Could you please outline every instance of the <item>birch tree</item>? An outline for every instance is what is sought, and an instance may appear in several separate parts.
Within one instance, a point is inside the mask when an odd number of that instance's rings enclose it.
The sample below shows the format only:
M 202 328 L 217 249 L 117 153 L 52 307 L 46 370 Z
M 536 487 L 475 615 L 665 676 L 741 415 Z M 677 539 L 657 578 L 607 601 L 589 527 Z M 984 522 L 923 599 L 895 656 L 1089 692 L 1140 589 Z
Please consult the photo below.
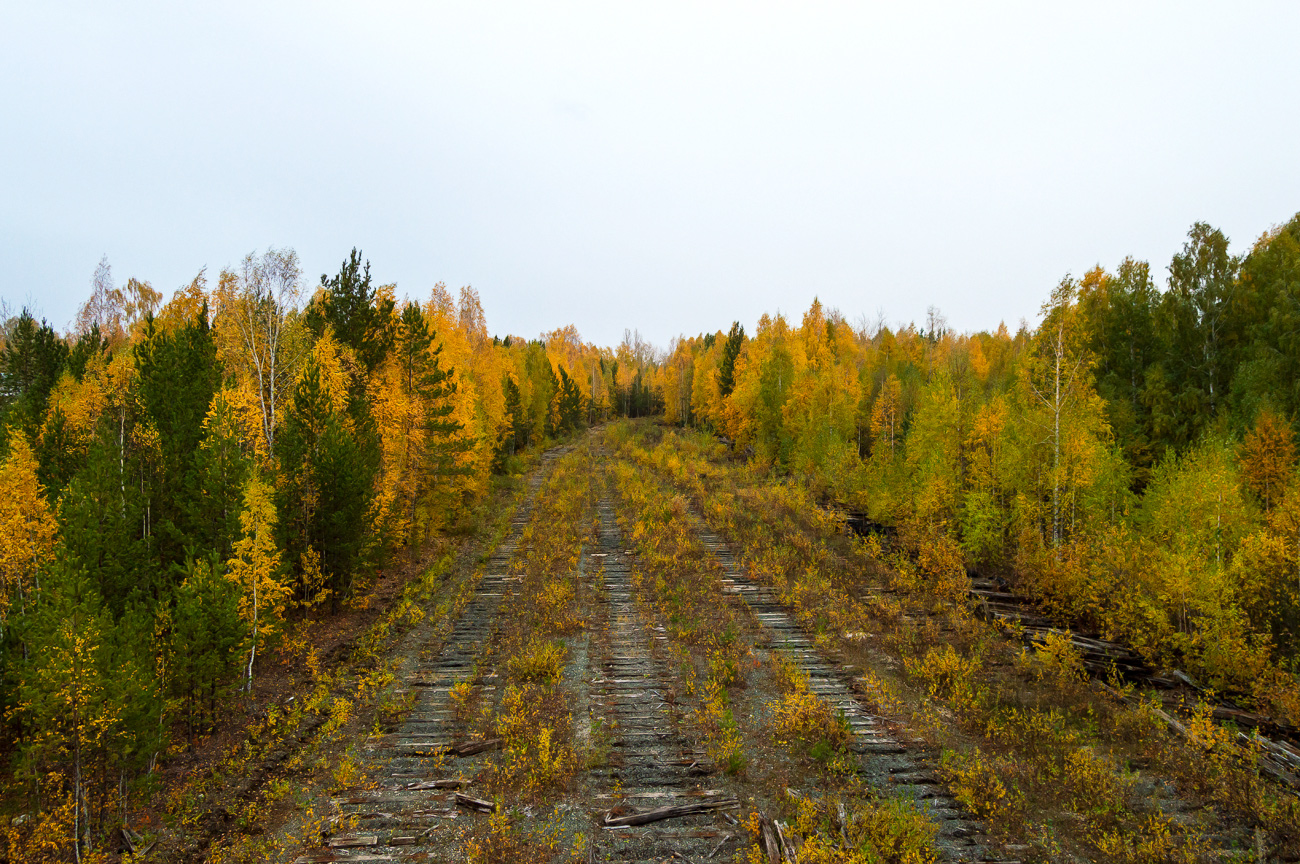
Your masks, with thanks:
M 1090 469 L 1096 457 L 1096 438 L 1106 430 L 1101 403 L 1092 384 L 1090 355 L 1085 348 L 1076 304 L 1077 283 L 1067 276 L 1058 285 L 1042 308 L 1044 320 L 1035 336 L 1022 368 L 1022 383 L 1026 398 L 1030 423 L 1043 437 L 1036 442 L 1047 449 L 1048 470 L 1039 473 L 1049 491 L 1050 544 L 1054 549 L 1061 544 L 1066 503 L 1073 504 L 1075 488 L 1088 482 Z
M 301 293 L 301 272 L 297 255 L 293 249 L 270 249 L 260 255 L 251 253 L 244 258 L 239 274 L 223 273 L 218 287 L 219 325 L 225 332 L 228 368 L 238 368 L 246 377 L 260 413 L 262 439 L 268 456 L 274 454 L 278 421 L 287 395 L 294 382 L 306 346 L 298 308 Z

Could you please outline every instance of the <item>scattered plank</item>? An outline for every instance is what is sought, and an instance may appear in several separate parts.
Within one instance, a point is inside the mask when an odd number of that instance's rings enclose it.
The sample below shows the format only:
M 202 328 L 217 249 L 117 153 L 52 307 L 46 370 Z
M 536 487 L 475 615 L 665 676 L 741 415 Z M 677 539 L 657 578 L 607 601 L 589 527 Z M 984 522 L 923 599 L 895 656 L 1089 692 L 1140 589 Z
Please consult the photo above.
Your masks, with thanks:
M 331 839 L 328 844 L 332 848 L 351 848 L 372 847 L 378 845 L 378 839 L 377 835 L 370 834 L 366 835 L 346 835 Z
M 608 811 L 603 820 L 604 827 L 609 828 L 638 826 L 669 819 L 702 814 L 727 809 L 739 808 L 739 802 L 732 797 L 718 800 L 667 806 L 624 816 L 612 817 Z
M 482 813 L 494 813 L 496 810 L 496 803 L 482 799 L 475 798 L 471 796 L 460 792 L 456 792 L 455 797 L 455 801 L 456 805 Z
M 450 753 L 457 757 L 465 757 L 489 750 L 501 749 L 502 743 L 502 738 L 492 738 L 473 742 L 468 742 L 455 745 L 450 748 Z
M 440 790 L 457 789 L 464 785 L 462 780 L 456 779 L 446 779 L 442 780 L 427 780 L 419 781 L 405 785 L 403 789 L 412 791 L 427 790 Z

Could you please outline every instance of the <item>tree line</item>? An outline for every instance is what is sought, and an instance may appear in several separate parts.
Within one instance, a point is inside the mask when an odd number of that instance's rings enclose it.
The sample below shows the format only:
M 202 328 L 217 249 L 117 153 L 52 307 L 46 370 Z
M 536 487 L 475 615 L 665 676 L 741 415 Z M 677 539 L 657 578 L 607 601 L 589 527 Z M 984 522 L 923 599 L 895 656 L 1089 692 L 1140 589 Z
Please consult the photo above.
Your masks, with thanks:
M 1224 233 L 1204 223 L 1193 225 L 1160 286 L 1149 263 L 1132 259 L 1060 280 L 1043 304 L 1038 327 L 959 334 L 933 311 L 923 327 L 856 326 L 815 301 L 798 323 L 764 315 L 751 338 L 739 327 L 679 340 L 653 375 L 669 421 L 714 430 L 764 469 L 810 482 L 829 500 L 895 529 L 901 545 L 937 578 L 964 578 L 967 567 L 1000 574 L 1071 624 L 1129 643 L 1159 666 L 1176 667 L 1294 723 L 1300 721 L 1300 659 L 1300 493 L 1294 440 L 1300 405 L 1300 228 L 1299 216 L 1261 236 L 1245 255 L 1232 255 Z
M 637 338 L 612 351 L 584 343 L 572 325 L 532 339 L 489 336 L 480 298 L 467 286 L 455 297 L 440 283 L 423 302 L 398 298 L 394 285 L 378 284 L 358 250 L 308 291 L 295 252 L 271 248 L 219 273 L 212 285 L 204 271 L 168 299 L 140 279 L 118 287 L 105 260 L 69 333 L 60 333 L 26 309 L 4 321 L 0 373 L 0 746 L 27 808 L 62 813 L 79 851 L 97 846 L 134 798 L 152 789 L 160 759 L 210 732 L 231 697 L 252 693 L 267 653 L 282 648 L 298 623 L 338 614 L 364 598 L 380 573 L 433 534 L 458 524 L 490 492 L 493 476 L 519 469 L 524 452 L 613 414 L 647 414 L 657 407 L 644 380 L 654 356 Z
M 1300 492 L 1294 439 L 1300 401 L 1300 215 L 1235 257 L 1221 231 L 1195 224 L 1159 287 L 1148 263 L 1130 259 L 1063 280 L 1049 292 L 1037 327 L 958 334 L 935 311 L 921 327 L 853 324 L 815 300 L 799 322 L 765 314 L 752 335 L 740 327 L 678 339 L 663 353 L 630 331 L 614 349 L 586 344 L 572 325 L 531 338 L 490 336 L 479 294 L 440 286 L 416 301 L 377 281 L 357 250 L 308 291 L 293 250 L 255 252 L 209 281 L 206 271 L 168 298 L 136 278 L 119 287 L 104 261 L 69 332 L 60 333 L 26 309 L 0 325 L 0 748 L 28 809 L 60 813 L 81 848 L 91 848 L 156 781 L 160 761 L 209 733 L 229 700 L 253 691 L 268 654 L 285 648 L 300 623 L 336 615 L 363 601 L 378 576 L 427 539 L 464 521 L 501 475 L 519 470 L 528 451 L 610 416 L 652 417 L 716 432 L 761 470 L 813 485 L 826 499 L 894 528 L 897 544 L 937 583 L 960 584 L 968 567 L 1001 574 L 1066 621 L 1094 629 L 1293 722 L 1300 722 L 1296 656 L 1300 638 Z

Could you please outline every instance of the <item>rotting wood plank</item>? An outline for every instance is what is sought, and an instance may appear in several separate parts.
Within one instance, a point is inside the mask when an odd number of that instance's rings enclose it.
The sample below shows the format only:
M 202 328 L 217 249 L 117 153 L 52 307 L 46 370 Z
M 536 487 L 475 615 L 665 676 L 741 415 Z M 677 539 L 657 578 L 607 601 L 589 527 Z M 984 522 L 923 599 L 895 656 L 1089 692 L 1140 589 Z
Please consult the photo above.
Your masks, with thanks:
M 455 805 L 483 813 L 493 813 L 497 810 L 494 802 L 474 797 L 460 792 L 456 792 L 455 797 Z
M 624 827 L 632 827 L 649 824 L 663 820 L 710 813 L 716 811 L 728 809 L 737 809 L 741 806 L 736 798 L 726 798 L 718 800 L 698 802 L 687 804 L 671 805 L 613 818 L 608 811 L 603 819 L 603 824 L 605 828 Z

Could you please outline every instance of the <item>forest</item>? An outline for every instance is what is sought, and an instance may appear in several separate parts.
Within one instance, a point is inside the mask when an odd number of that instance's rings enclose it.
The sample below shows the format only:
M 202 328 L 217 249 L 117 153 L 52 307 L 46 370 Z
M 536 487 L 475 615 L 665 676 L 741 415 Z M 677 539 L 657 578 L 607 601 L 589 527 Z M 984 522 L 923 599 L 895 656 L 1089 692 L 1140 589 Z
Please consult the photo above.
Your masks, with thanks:
M 957 856 L 939 817 L 868 790 L 870 770 L 847 767 L 877 716 L 903 750 L 924 736 L 944 757 L 898 769 L 980 824 L 983 860 L 1224 860 L 1229 845 L 1250 861 L 1300 852 L 1300 808 L 1292 792 L 1265 784 L 1252 752 L 1188 705 L 1184 738 L 1139 753 L 1099 755 L 1157 709 L 1118 676 L 1090 690 L 1067 641 L 1021 650 L 1018 634 L 981 622 L 969 593 L 972 577 L 991 577 L 1061 627 L 1128 647 L 1152 670 L 1177 670 L 1201 695 L 1294 733 L 1300 722 L 1300 491 L 1295 434 L 1300 417 L 1300 214 L 1234 256 L 1222 231 L 1197 222 L 1165 270 L 1132 258 L 1064 278 L 1048 291 L 1036 324 L 962 334 L 935 309 L 921 326 L 852 321 L 814 299 L 798 321 L 766 313 L 750 334 L 738 322 L 657 348 L 630 331 L 617 347 L 589 345 L 572 325 L 535 336 L 494 335 L 474 288 L 411 299 L 377 278 L 358 249 L 313 285 L 292 249 L 267 249 L 166 295 L 137 278 L 118 285 L 105 259 L 67 333 L 28 309 L 8 310 L 0 337 L 0 756 L 5 770 L 0 855 L 4 860 L 286 860 L 348 833 L 313 822 L 342 791 L 384 789 L 360 740 L 390 744 L 422 712 L 402 643 L 478 646 L 437 704 L 487 752 L 452 744 L 429 756 L 437 773 L 455 756 L 491 762 L 430 783 L 480 784 L 495 796 L 467 806 L 493 812 L 457 841 L 456 856 L 492 860 L 580 860 L 607 836 L 558 821 L 527 833 L 508 805 L 596 789 L 615 760 L 600 735 L 644 720 L 583 721 L 601 679 L 584 677 L 588 653 L 634 668 L 636 656 L 660 657 L 638 686 L 680 694 L 669 719 L 734 798 L 778 795 L 699 848 L 746 842 L 734 860 L 926 861 Z M 819 671 L 770 647 L 764 626 L 862 670 L 870 637 L 900 654 L 856 696 L 816 689 Z M 1134 772 L 1147 768 L 1213 805 L 1210 826 L 1162 822 L 1135 803 L 1097 814 L 1084 801 L 1144 797 Z M 1024 707 L 977 670 L 1022 677 L 1058 702 Z M 643 626 L 662 628 L 663 654 L 633 650 Z M 654 860 L 623 833 L 623 860 Z M 501 591 L 518 602 L 507 617 L 491 604 Z M 765 746 L 791 753 L 769 774 Z M 325 635 L 340 628 L 353 635 L 333 652 Z

